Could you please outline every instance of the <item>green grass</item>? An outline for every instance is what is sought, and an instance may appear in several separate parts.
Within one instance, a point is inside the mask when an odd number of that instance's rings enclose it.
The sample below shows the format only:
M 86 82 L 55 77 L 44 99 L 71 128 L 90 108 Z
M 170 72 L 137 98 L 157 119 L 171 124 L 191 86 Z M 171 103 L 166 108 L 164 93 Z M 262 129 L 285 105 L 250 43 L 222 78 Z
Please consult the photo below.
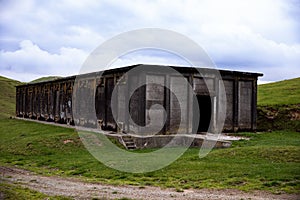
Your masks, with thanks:
M 42 77 L 29 82 L 30 83 L 35 83 L 47 81 L 54 80 L 61 78 L 60 76 L 48 76 L 46 77 Z
M 35 200 L 45 199 L 52 200 L 67 200 L 72 198 L 68 198 L 60 196 L 49 196 L 39 192 L 31 190 L 27 188 L 21 187 L 23 186 L 13 184 L 3 183 L 0 182 L 0 192 L 3 198 L 3 199 L 10 200 L 26 199 Z
M 300 133 L 289 131 L 279 131 L 275 132 L 258 134 L 245 133 L 241 135 L 252 137 L 250 141 L 240 141 L 234 142 L 232 148 L 222 149 L 215 149 L 206 157 L 202 159 L 198 158 L 198 149 L 194 148 L 188 149 L 184 155 L 176 161 L 167 167 L 157 171 L 143 174 L 134 174 L 117 171 L 107 167 L 96 160 L 86 151 L 77 134 L 74 130 L 50 125 L 45 125 L 32 122 L 12 119 L 1 119 L 0 124 L 1 128 L 0 133 L 0 165 L 15 166 L 31 170 L 44 175 L 50 175 L 71 176 L 90 181 L 94 181 L 111 184 L 124 185 L 134 185 L 142 187 L 150 185 L 155 186 L 176 188 L 179 191 L 190 188 L 217 188 L 221 189 L 232 188 L 248 191 L 255 190 L 267 190 L 276 193 L 288 192 L 289 193 L 295 193 L 299 192 L 300 186 Z M 73 141 L 64 145 L 65 140 Z M 145 151 L 136 151 L 141 153 L 146 152 Z
M 258 86 L 258 105 L 260 106 L 264 106 L 269 105 L 267 106 L 280 105 L 284 105 L 299 104 L 300 102 L 300 78 L 296 78 L 294 79 L 286 80 L 267 84 L 259 85 Z
M 21 82 L 20 82 L 0 76 L 0 86 L 1 90 L 0 95 L 0 110 L 1 110 L 0 114 L 0 118 L 3 118 L 11 116 L 15 114 L 15 86 L 19 84 L 21 84 Z

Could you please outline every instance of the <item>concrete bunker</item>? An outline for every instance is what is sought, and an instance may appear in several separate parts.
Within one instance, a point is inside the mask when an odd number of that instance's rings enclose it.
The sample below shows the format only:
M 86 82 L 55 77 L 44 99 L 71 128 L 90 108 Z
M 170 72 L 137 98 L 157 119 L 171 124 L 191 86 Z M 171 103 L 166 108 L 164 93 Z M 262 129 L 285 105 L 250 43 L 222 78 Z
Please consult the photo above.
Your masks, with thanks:
M 166 135 L 176 133 L 179 121 L 183 120 L 186 126 L 182 133 L 189 134 L 195 129 L 199 132 L 209 132 L 212 127 L 208 124 L 216 125 L 218 116 L 218 108 L 226 103 L 226 115 L 223 131 L 256 131 L 256 124 L 257 78 L 263 74 L 236 71 L 220 70 L 221 80 L 213 74 L 216 69 L 207 69 L 201 68 L 201 76 L 195 68 L 170 66 L 184 76 L 196 95 L 198 102 L 192 101 L 186 84 L 180 84 L 176 75 L 166 74 L 162 71 L 157 69 L 165 66 L 149 65 L 135 65 L 105 71 L 62 78 L 50 81 L 21 85 L 16 87 L 16 116 L 59 123 L 76 124 L 122 133 L 141 132 L 145 130 L 140 128 L 150 123 L 150 116 L 155 115 L 154 123 L 159 127 L 164 121 L 163 128 L 159 131 L 159 135 Z M 126 72 L 138 66 L 144 66 L 148 69 L 135 76 L 122 78 Z M 218 97 L 218 89 L 221 81 L 224 85 L 226 93 L 226 102 Z M 200 110 L 200 120 L 196 121 L 193 116 L 194 106 L 198 106 Z M 81 113 L 80 117 L 74 116 L 73 109 L 80 102 L 80 106 L 77 111 Z M 113 89 L 117 89 L 117 101 L 111 102 Z M 147 85 L 134 89 L 136 84 L 143 80 Z M 172 88 L 178 91 L 179 96 L 175 97 L 168 88 Z M 84 101 L 78 102 L 76 94 L 85 97 Z M 112 112 L 112 105 L 116 109 L 115 119 Z M 125 112 L 126 108 L 126 101 L 128 101 L 129 113 Z M 179 119 L 180 113 L 184 113 L 185 118 Z M 130 118 L 140 127 L 136 127 L 129 119 Z M 178 101 L 182 102 L 180 107 Z M 95 105 L 94 108 L 88 105 Z M 162 83 L 160 85 L 154 83 Z

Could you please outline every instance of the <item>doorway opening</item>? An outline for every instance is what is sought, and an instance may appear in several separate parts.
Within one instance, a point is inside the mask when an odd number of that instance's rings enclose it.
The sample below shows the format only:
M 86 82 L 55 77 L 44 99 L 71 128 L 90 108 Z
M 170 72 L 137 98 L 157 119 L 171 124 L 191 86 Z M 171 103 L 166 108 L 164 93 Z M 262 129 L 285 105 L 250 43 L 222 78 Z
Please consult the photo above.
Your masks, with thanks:
M 193 129 L 198 131 L 196 132 L 208 132 L 209 127 L 211 119 L 212 111 L 211 107 L 212 105 L 211 101 L 211 97 L 207 95 L 197 95 L 197 101 L 195 101 L 193 107 L 197 109 L 196 105 L 198 104 L 199 110 L 199 119 L 194 119 L 197 117 L 194 117 L 193 124 Z M 194 112 L 198 112 L 198 110 L 193 108 Z M 194 116 L 197 116 L 198 113 L 195 113 Z

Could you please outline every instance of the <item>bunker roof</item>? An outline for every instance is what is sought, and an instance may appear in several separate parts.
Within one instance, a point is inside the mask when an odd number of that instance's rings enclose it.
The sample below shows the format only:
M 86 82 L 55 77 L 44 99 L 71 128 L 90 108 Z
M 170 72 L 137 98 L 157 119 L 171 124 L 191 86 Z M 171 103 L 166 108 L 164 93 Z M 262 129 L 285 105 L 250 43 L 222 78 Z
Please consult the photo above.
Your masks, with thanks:
M 218 70 L 221 76 L 225 76 L 225 75 L 229 76 L 250 77 L 256 77 L 263 76 L 263 74 L 261 73 L 248 72 L 238 71 L 220 69 L 212 68 L 199 67 L 181 66 L 160 65 L 142 64 L 137 64 L 135 65 L 121 67 L 110 69 L 108 69 L 104 71 L 100 71 L 82 74 L 58 78 L 52 80 L 48 80 L 39 82 L 31 83 L 27 83 L 16 86 L 17 87 L 22 87 L 32 85 L 36 85 L 48 83 L 52 83 L 64 81 L 73 80 L 78 76 L 82 77 L 91 75 L 96 76 L 118 73 L 123 73 L 128 71 L 134 68 L 139 66 L 158 67 L 170 67 L 174 69 L 180 73 L 200 73 L 198 72 L 212 73 L 217 70 Z

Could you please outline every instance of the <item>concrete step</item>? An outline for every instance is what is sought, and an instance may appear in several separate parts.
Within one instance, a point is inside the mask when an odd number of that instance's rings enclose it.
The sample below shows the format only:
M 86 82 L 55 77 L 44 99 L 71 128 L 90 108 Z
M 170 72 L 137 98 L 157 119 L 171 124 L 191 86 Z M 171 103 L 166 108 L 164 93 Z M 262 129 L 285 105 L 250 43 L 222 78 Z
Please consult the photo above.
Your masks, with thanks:
M 136 146 L 134 141 L 131 136 L 123 136 L 122 138 L 124 145 L 126 148 L 127 149 L 133 150 L 136 149 Z
M 132 141 L 124 141 L 127 146 L 130 145 L 134 145 L 136 144 Z

